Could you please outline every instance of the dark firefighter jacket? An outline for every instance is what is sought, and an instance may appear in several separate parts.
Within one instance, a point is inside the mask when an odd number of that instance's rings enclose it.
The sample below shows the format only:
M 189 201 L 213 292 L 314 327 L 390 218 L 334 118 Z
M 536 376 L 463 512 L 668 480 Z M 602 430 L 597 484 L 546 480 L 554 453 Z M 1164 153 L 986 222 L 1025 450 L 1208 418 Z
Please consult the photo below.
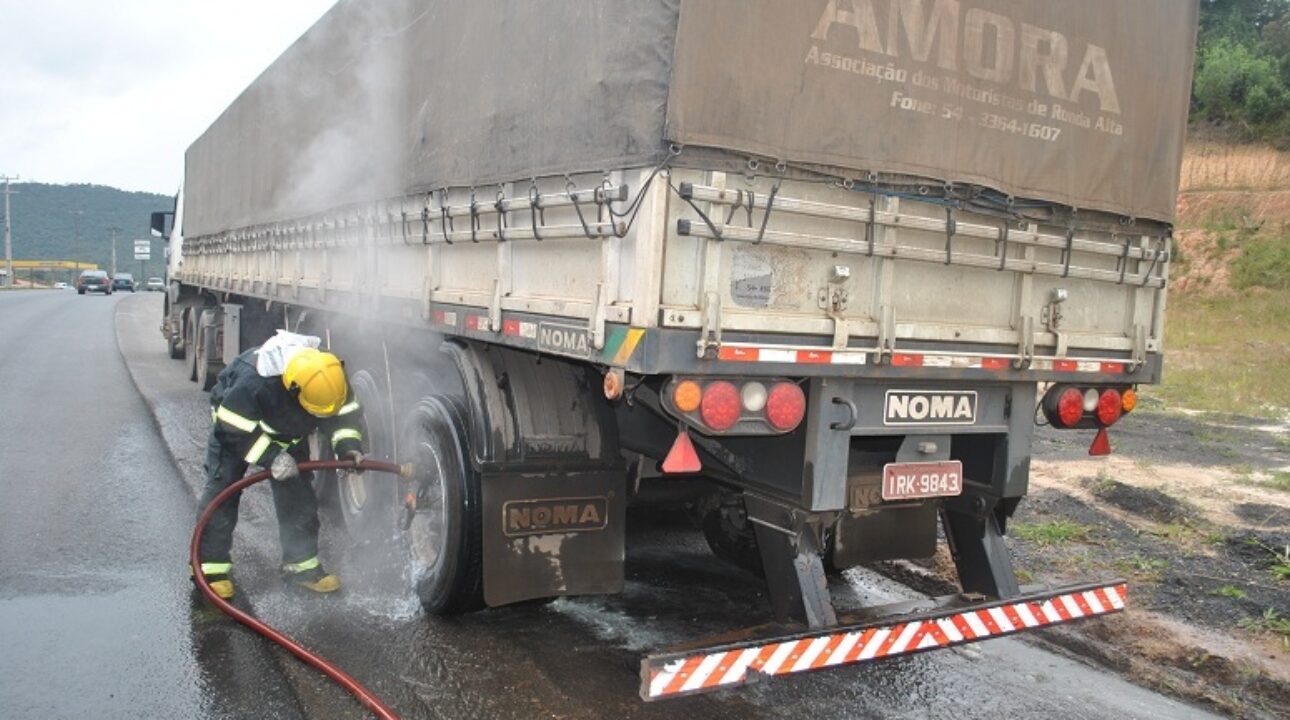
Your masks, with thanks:
M 250 464 L 267 468 L 281 451 L 303 440 L 316 429 L 321 430 L 322 439 L 329 439 L 337 457 L 343 457 L 348 451 L 362 451 L 362 410 L 351 389 L 348 397 L 337 416 L 321 419 L 308 413 L 284 386 L 280 375 L 265 377 L 256 372 L 256 347 L 241 354 L 221 373 L 210 395 L 216 435 L 220 442 Z

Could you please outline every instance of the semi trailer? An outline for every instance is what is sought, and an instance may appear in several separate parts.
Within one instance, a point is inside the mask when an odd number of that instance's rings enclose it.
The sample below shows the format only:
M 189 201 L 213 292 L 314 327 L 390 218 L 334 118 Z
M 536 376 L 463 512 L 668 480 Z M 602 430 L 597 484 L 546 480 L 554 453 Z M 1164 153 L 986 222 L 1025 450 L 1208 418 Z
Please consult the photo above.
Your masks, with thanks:
M 1093 454 L 1109 453 L 1108 429 L 1134 410 L 1137 387 L 1160 382 L 1174 206 L 1187 121 L 1198 4 L 1173 0 L 1092 0 L 1086 4 L 984 0 L 650 0 L 646 2 L 341 1 L 261 75 L 191 146 L 171 228 L 159 212 L 153 226 L 169 234 L 164 336 L 195 382 L 209 389 L 224 362 L 282 329 L 318 335 L 346 360 L 374 457 L 417 465 L 416 477 L 396 483 L 344 473 L 318 478 L 319 491 L 355 536 L 377 533 L 399 548 L 427 613 L 447 615 L 541 598 L 622 591 L 628 506 L 681 499 L 700 512 L 704 535 L 715 554 L 765 576 L 771 624 L 731 639 L 660 650 L 642 660 L 642 697 L 653 700 L 993 637 L 1124 609 L 1125 584 L 1103 577 L 1075 587 L 1020 587 L 1005 544 L 1009 521 L 1026 494 L 1035 424 L 1088 434 Z M 829 597 L 828 574 L 869 562 L 933 556 L 942 537 L 952 553 L 961 593 L 898 607 L 840 614 Z

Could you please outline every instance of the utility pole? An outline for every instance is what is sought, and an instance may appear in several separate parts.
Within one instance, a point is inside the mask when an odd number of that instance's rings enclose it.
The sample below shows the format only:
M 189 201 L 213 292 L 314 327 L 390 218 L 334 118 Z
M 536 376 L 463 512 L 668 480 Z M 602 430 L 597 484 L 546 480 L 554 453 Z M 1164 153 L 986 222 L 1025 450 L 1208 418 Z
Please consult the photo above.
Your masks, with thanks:
M 82 254 L 82 249 L 80 245 L 80 233 L 79 228 L 80 218 L 84 212 L 80 210 L 68 210 L 67 213 L 73 216 L 74 222 L 74 252 L 78 255 Z M 77 259 L 78 270 L 82 260 Z
M 115 275 L 117 271 L 117 253 L 116 244 L 117 234 L 123 230 L 117 227 L 112 227 L 108 229 L 112 236 L 111 265 L 111 274 Z
M 4 241 L 6 274 L 6 282 L 13 286 L 15 282 L 12 255 L 11 224 L 11 216 L 10 195 L 15 193 L 10 188 L 10 181 L 21 179 L 17 176 L 10 177 L 2 175 L 4 183 L 5 208 L 4 215 Z

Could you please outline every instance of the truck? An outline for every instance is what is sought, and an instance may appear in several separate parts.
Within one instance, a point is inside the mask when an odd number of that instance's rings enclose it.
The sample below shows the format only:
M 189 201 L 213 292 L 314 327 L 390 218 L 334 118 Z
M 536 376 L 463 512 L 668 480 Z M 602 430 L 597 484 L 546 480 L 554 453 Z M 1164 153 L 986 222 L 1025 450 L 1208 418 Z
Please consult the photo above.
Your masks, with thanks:
M 549 0 L 539 3 L 349 0 L 336 5 L 238 97 L 186 152 L 184 184 L 172 215 L 154 215 L 154 230 L 168 233 L 168 283 L 162 332 L 193 380 L 207 390 L 226 361 L 281 329 L 316 335 L 343 358 L 366 416 L 365 439 L 373 456 L 416 464 L 415 477 L 397 482 L 345 473 L 316 478 L 320 494 L 350 535 L 389 543 L 429 614 L 453 614 L 550 597 L 621 592 L 624 582 L 626 509 L 637 504 L 685 502 L 716 555 L 765 576 L 769 623 L 725 637 L 654 651 L 642 659 L 642 698 L 654 700 L 965 643 L 1123 610 L 1126 584 L 1108 577 L 1073 586 L 1020 586 L 1006 547 L 1009 521 L 1026 495 L 1035 425 L 1089 433 L 1092 455 L 1111 452 L 1108 430 L 1135 409 L 1138 387 L 1160 382 L 1174 210 L 1189 104 L 1199 7 L 1194 0 L 1091 0 L 1083 4 L 989 0 Z M 947 542 L 961 593 L 893 607 L 839 613 L 829 596 L 829 574 L 866 563 L 933 556 Z

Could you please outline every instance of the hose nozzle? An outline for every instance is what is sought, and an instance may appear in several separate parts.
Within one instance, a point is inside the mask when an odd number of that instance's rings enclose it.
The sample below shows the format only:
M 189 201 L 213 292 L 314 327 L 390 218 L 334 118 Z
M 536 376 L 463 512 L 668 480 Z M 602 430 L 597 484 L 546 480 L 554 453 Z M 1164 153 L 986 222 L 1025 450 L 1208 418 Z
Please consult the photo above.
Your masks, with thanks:
M 399 466 L 398 475 L 403 478 L 410 478 L 414 476 L 416 469 L 414 464 L 410 463 L 404 463 Z

